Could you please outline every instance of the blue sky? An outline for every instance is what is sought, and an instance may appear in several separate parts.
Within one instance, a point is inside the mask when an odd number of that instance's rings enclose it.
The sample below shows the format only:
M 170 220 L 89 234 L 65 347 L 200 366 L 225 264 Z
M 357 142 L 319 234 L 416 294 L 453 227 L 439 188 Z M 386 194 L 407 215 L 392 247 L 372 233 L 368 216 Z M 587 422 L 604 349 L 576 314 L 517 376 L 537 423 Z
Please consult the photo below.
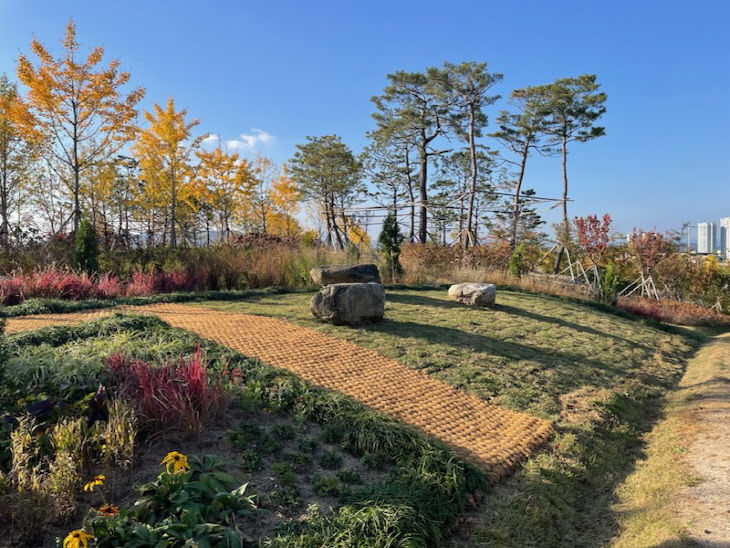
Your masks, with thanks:
M 487 61 L 492 70 L 506 75 L 496 91 L 506 96 L 515 88 L 584 73 L 596 73 L 608 96 L 605 138 L 572 147 L 569 163 L 572 202 L 569 214 L 611 213 L 618 231 L 634 227 L 672 229 L 687 221 L 715 220 L 730 213 L 730 1 L 545 2 L 465 1 L 217 1 L 157 0 L 114 2 L 69 0 L 0 0 L 0 71 L 13 76 L 18 52 L 28 52 L 33 34 L 47 45 L 57 46 L 69 17 L 75 18 L 83 45 L 105 45 L 109 57 L 118 57 L 136 85 L 147 87 L 146 108 L 171 96 L 201 122 L 201 132 L 213 132 L 257 150 L 279 162 L 287 160 L 305 136 L 338 133 L 357 153 L 365 144 L 365 132 L 373 127 L 370 97 L 384 88 L 386 74 L 400 69 L 417 71 L 446 61 Z M 558 196 L 561 188 L 559 158 L 535 159 L 528 164 L 527 185 L 542 195 Z M 501 100 L 492 113 L 509 105 Z

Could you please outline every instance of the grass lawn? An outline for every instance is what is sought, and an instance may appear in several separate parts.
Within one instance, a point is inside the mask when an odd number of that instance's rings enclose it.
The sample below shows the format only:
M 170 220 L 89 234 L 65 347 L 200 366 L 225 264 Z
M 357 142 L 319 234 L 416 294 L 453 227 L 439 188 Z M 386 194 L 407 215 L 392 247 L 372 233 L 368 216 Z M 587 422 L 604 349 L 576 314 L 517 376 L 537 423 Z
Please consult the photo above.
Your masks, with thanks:
M 205 425 L 201 436 L 191 439 L 170 437 L 164 422 L 143 412 L 137 424 L 141 441 L 132 471 L 111 470 L 107 475 L 122 478 L 121 504 L 135 499 L 129 484 L 146 481 L 148 498 L 183 488 L 175 478 L 164 477 L 152 485 L 166 450 L 186 447 L 191 454 L 211 453 L 227 462 L 224 470 L 238 483 L 246 481 L 265 515 L 250 507 L 239 492 L 205 491 L 240 507 L 240 515 L 175 514 L 166 527 L 184 527 L 187 520 L 223 522 L 270 546 L 431 546 L 548 547 L 608 545 L 627 522 L 616 503 L 617 489 L 644 456 L 644 437 L 661 415 L 666 394 L 678 384 L 688 359 L 705 337 L 698 331 L 668 328 L 558 298 L 501 290 L 494 310 L 474 309 L 447 300 L 445 290 L 389 290 L 385 321 L 355 328 L 330 326 L 316 321 L 309 311 L 310 293 L 245 293 L 239 301 L 202 301 L 190 304 L 234 312 L 277 317 L 368 347 L 493 402 L 555 421 L 556 436 L 503 483 L 486 488 L 485 477 L 442 445 L 345 397 L 313 387 L 290 373 L 278 371 L 206 341 L 211 379 L 226 383 L 231 400 L 224 413 Z M 156 367 L 194 352 L 200 339 L 155 320 L 114 317 L 79 326 L 51 328 L 8 337 L 8 360 L 0 369 L 0 466 L 0 498 L 8 502 L 80 523 L 86 499 L 70 496 L 82 479 L 65 472 L 55 437 L 67 436 L 86 415 L 96 386 L 109 375 L 103 359 L 118 353 L 146 360 Z M 117 532 L 104 533 L 105 522 L 89 524 L 111 544 L 161 522 L 164 516 L 146 503 L 123 514 Z M 108 467 L 99 430 L 83 430 L 83 479 Z M 11 435 L 19 416 L 49 399 L 53 405 L 51 414 L 38 419 L 37 447 Z M 18 481 L 20 469 L 27 479 L 49 485 L 25 500 L 8 487 Z M 221 471 L 223 465 L 210 461 L 192 470 L 193 486 Z M 71 509 L 48 511 L 49 495 L 59 492 L 72 501 Z M 10 456 L 15 450 L 26 456 L 17 471 Z M 38 480 L 33 470 L 36 463 L 47 472 Z M 215 536 L 236 532 L 208 528 Z M 119 378 L 109 389 L 118 390 Z
M 583 305 L 545 296 L 506 291 L 499 291 L 497 308 L 490 310 L 472 308 L 447 300 L 445 291 L 390 290 L 387 295 L 386 318 L 383 322 L 354 328 L 334 326 L 317 321 L 309 311 L 310 294 L 280 294 L 260 296 L 241 302 L 203 302 L 198 305 L 221 310 L 282 318 L 373 349 L 413 367 L 419 368 L 459 388 L 467 390 L 495 403 L 550 419 L 558 419 L 564 408 L 565 395 L 578 390 L 584 392 L 588 387 L 604 388 L 617 387 L 632 378 L 650 376 L 657 382 L 673 383 L 683 367 L 682 355 L 690 348 L 685 337 L 663 331 L 639 321 L 633 321 Z
M 311 294 L 285 294 L 258 296 L 242 302 L 204 302 L 199 305 L 227 311 L 278 317 L 369 347 L 491 401 L 556 421 L 557 434 L 548 447 L 525 463 L 510 479 L 486 493 L 479 510 L 467 515 L 452 540 L 454 546 L 555 546 L 606 546 L 620 530 L 620 518 L 615 508 L 616 490 L 643 455 L 643 436 L 661 414 L 665 395 L 680 379 L 687 361 L 704 337 L 696 331 L 667 328 L 601 311 L 590 306 L 545 296 L 500 290 L 495 310 L 473 309 L 447 300 L 445 291 L 390 290 L 387 296 L 386 319 L 381 323 L 354 328 L 325 325 L 312 318 L 308 305 Z

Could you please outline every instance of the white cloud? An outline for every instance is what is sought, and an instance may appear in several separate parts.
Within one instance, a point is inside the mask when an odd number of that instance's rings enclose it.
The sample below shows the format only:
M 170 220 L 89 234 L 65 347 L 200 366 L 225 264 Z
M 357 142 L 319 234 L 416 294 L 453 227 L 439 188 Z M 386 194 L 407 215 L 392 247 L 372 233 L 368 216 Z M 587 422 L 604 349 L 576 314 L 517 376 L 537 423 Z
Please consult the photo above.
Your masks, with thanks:
M 220 138 L 220 136 L 212 133 L 205 137 L 202 141 L 202 143 L 206 145 L 211 144 L 217 144 L 217 143 Z
M 274 136 L 264 130 L 256 128 L 251 128 L 251 134 L 241 134 L 239 139 L 226 140 L 225 144 L 229 149 L 250 150 L 254 150 L 260 145 L 268 145 L 274 142 Z

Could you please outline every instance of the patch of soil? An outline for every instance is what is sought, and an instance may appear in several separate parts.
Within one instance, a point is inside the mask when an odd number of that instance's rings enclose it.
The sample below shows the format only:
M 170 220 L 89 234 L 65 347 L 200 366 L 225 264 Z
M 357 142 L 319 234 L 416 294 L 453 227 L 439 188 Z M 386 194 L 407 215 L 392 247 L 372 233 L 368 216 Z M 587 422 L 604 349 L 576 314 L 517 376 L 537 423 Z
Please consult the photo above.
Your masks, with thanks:
M 285 461 L 282 455 L 299 451 L 299 441 L 303 438 L 319 440 L 321 429 L 317 423 L 296 421 L 292 417 L 269 411 L 244 412 L 230 409 L 225 417 L 196 437 L 168 435 L 154 437 L 138 445 L 132 470 L 128 472 L 118 469 L 108 470 L 96 467 L 87 471 L 89 477 L 101 473 L 107 475 L 104 490 L 107 500 L 118 506 L 131 506 L 137 498 L 136 486 L 153 481 L 164 469 L 160 462 L 169 451 L 178 451 L 189 456 L 215 455 L 231 463 L 226 470 L 242 484 L 248 483 L 247 493 L 258 495 L 257 508 L 253 516 L 240 519 L 239 525 L 246 534 L 255 539 L 263 539 L 275 534 L 277 528 L 288 522 L 306 520 L 308 506 L 315 504 L 325 516 L 341 505 L 336 496 L 318 496 L 311 485 L 316 476 L 333 476 L 341 468 L 349 468 L 360 475 L 363 484 L 349 486 L 353 489 L 382 481 L 390 470 L 369 470 L 355 457 L 341 450 L 338 445 L 319 442 L 312 454 L 312 464 L 296 472 L 294 484 L 299 490 L 301 503 L 290 506 L 280 506 L 270 500 L 271 492 L 281 487 L 272 471 L 272 464 Z M 275 425 L 289 425 L 296 431 L 293 439 L 280 441 L 282 447 L 269 453 L 261 453 L 261 465 L 257 471 L 247 472 L 241 465 L 241 454 L 228 439 L 227 432 L 244 423 L 259 425 L 265 432 L 270 433 Z M 43 547 L 55 547 L 55 537 L 63 537 L 69 530 L 79 527 L 89 507 L 97 507 L 100 503 L 99 495 L 84 494 L 79 503 L 79 510 L 65 527 L 55 527 L 44 535 Z M 319 455 L 326 451 L 337 454 L 343 463 L 336 470 L 326 469 L 319 464 Z
M 587 385 L 573 391 L 560 396 L 561 409 L 560 421 L 569 424 L 580 424 L 597 423 L 605 420 L 605 411 L 597 404 L 608 399 L 611 394 L 610 390 Z

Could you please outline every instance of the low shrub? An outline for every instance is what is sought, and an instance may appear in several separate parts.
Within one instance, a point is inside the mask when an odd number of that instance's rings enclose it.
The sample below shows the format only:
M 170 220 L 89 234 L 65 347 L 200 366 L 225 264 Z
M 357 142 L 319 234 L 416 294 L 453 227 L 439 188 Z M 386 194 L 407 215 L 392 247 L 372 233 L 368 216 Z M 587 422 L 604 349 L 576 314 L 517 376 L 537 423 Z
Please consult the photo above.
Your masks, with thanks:
M 104 299 L 115 299 L 124 294 L 124 287 L 117 277 L 116 277 L 107 273 L 99 277 L 96 284 L 96 292 L 98 297 Z
M 713 311 L 695 304 L 664 300 L 660 301 L 640 297 L 638 298 L 618 298 L 617 307 L 621 310 L 629 313 L 654 319 L 658 321 L 672 324 L 692 326 L 730 326 L 730 317 Z
M 278 506 L 288 508 L 294 508 L 301 505 L 302 501 L 300 489 L 295 485 L 290 485 L 290 486 L 275 488 L 270 494 L 270 502 Z
M 313 479 L 312 486 L 314 493 L 320 496 L 331 496 L 338 497 L 344 494 L 348 490 L 337 476 L 326 476 L 318 473 Z
M 286 462 L 276 462 L 271 465 L 271 471 L 280 486 L 292 485 L 296 479 L 293 468 L 291 464 Z
M 0 303 L 4 305 L 19 305 L 25 298 L 23 281 L 21 278 L 14 276 L 13 276 L 0 280 Z
M 323 451 L 320 455 L 319 459 L 319 463 L 323 468 L 327 469 L 332 470 L 336 469 L 340 467 L 342 463 L 342 457 L 334 452 L 327 451 Z
M 336 474 L 339 479 L 343 482 L 347 484 L 362 484 L 362 479 L 359 473 L 349 468 L 341 468 Z

